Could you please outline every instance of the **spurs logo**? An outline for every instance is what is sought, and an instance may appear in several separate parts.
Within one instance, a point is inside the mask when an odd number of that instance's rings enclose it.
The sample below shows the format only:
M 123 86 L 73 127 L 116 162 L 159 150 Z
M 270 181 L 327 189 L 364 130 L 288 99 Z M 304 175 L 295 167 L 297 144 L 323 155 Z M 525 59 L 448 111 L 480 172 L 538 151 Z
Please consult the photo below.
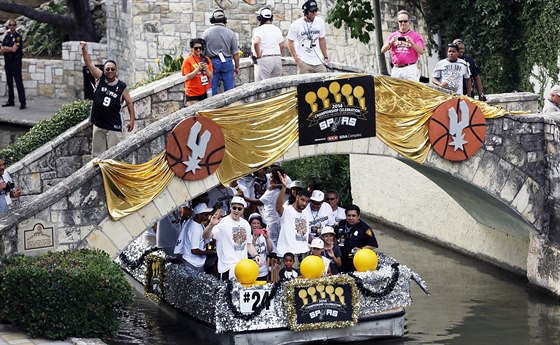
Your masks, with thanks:
M 453 146 L 455 152 L 459 149 L 464 151 L 464 145 L 468 143 L 465 139 L 463 131 L 469 124 L 469 109 L 467 103 L 462 100 L 459 105 L 460 111 L 460 120 L 455 108 L 451 108 L 448 110 L 449 124 L 449 133 L 453 138 L 452 142 L 449 143 L 449 145 Z
M 196 170 L 201 168 L 199 164 L 202 158 L 204 157 L 208 143 L 211 137 L 211 131 L 205 130 L 198 140 L 198 136 L 202 127 L 201 122 L 196 122 L 191 128 L 187 144 L 187 148 L 191 149 L 191 155 L 188 156 L 188 160 L 182 162 L 186 166 L 185 173 L 191 172 L 195 173 Z

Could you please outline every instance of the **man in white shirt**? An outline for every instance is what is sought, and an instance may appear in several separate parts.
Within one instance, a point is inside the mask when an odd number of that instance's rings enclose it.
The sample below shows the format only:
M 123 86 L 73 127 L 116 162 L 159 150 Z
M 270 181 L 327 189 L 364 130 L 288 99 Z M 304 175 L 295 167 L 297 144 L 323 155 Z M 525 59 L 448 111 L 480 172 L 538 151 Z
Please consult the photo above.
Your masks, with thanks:
M 206 260 L 206 256 L 215 253 L 212 251 L 206 251 L 206 242 L 202 236 L 205 226 L 202 224 L 207 221 L 210 214 L 213 210 L 204 203 L 199 203 L 194 209 L 194 216 L 189 219 L 183 226 L 173 253 L 182 255 L 186 265 L 199 272 L 204 272 L 204 265 Z
M 15 187 L 11 178 L 9 174 L 5 169 L 5 163 L 3 159 L 0 159 L 0 213 L 1 214 L 5 213 L 9 210 L 12 203 L 12 198 L 19 198 L 21 194 L 21 190 Z
M 310 235 L 312 238 L 316 238 L 320 237 L 321 233 L 321 229 L 325 226 L 330 225 L 334 225 L 335 221 L 332 214 L 332 209 L 330 205 L 324 202 L 324 193 L 319 190 L 314 190 L 311 195 L 310 202 L 307 206 L 305 210 L 308 214 Z
M 235 266 L 241 259 L 247 259 L 247 254 L 253 256 L 260 267 L 263 263 L 252 242 L 251 228 L 249 224 L 242 216 L 247 204 L 243 198 L 237 196 L 232 198 L 230 207 L 231 211 L 229 215 L 222 218 L 222 212 L 219 208 L 211 218 L 210 223 L 203 232 L 203 238 L 207 240 L 213 237 L 216 239 L 216 249 L 218 257 L 218 271 L 221 280 L 226 280 L 234 277 Z
M 559 112 L 560 110 L 560 85 L 557 85 L 552 88 L 549 95 L 549 98 L 545 100 L 545 103 L 542 110 L 543 113 L 554 112 Z
M 345 210 L 344 208 L 338 206 L 339 202 L 339 196 L 338 192 L 337 192 L 333 190 L 327 192 L 327 196 L 326 200 L 329 205 L 331 206 L 333 218 L 334 218 L 335 223 L 337 223 L 341 220 L 342 220 L 346 219 Z
M 255 61 L 255 81 L 276 77 L 282 76 L 282 69 L 281 52 L 284 47 L 284 43 L 281 30 L 276 26 L 272 24 L 273 16 L 271 9 L 267 7 L 263 7 L 256 12 L 259 25 L 253 32 L 252 43 L 252 51 Z
M 302 7 L 304 16 L 298 19 L 291 24 L 288 34 L 288 48 L 297 65 L 298 70 L 298 74 L 309 73 L 320 73 L 327 72 L 326 66 L 330 63 L 327 55 L 326 32 L 324 19 L 317 16 L 318 8 L 317 4 L 315 0 L 307 0 Z
M 294 254 L 295 260 L 294 267 L 298 268 L 300 263 L 309 251 L 308 241 L 309 237 L 309 224 L 308 213 L 304 211 L 308 204 L 310 195 L 308 191 L 301 189 L 296 196 L 296 201 L 292 204 L 288 206 L 284 206 L 284 197 L 280 192 L 276 202 L 276 209 L 280 218 L 280 234 L 278 239 L 277 254 L 282 257 L 285 253 L 290 252 Z M 286 175 L 277 174 L 284 190 L 287 186 Z

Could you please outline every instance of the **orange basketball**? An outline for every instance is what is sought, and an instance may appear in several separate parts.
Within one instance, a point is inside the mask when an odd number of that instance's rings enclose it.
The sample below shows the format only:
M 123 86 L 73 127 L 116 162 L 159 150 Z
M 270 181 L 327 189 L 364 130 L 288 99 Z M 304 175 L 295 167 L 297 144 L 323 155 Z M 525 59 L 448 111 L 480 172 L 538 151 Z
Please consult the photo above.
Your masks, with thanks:
M 433 149 L 441 156 L 446 159 L 454 161 L 460 161 L 465 160 L 475 154 L 482 145 L 484 141 L 486 132 L 486 121 L 480 109 L 475 104 L 468 100 L 454 98 L 443 103 L 436 108 L 429 122 L 429 139 Z
M 213 121 L 200 115 L 188 118 L 180 122 L 169 134 L 167 138 L 166 149 L 166 158 L 172 170 L 181 178 L 185 180 L 195 180 L 202 179 L 212 174 L 219 166 L 223 158 L 225 151 L 225 145 L 224 136 L 220 126 Z

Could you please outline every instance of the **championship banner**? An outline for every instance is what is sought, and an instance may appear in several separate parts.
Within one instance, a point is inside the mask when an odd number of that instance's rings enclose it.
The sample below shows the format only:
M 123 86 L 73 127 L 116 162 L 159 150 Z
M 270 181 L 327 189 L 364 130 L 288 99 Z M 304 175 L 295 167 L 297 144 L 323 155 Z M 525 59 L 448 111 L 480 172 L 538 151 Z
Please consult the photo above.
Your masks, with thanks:
M 357 302 L 358 298 L 358 291 L 354 280 L 350 277 L 337 275 L 334 276 L 316 279 L 298 279 L 289 281 L 286 285 L 286 294 L 287 298 L 286 302 L 287 316 L 289 328 L 295 331 L 330 328 L 341 328 L 355 325 L 358 321 L 359 307 Z
M 371 137 L 376 136 L 374 79 L 370 76 L 363 76 L 344 79 L 338 79 L 329 81 L 299 84 L 297 88 L 298 102 L 299 142 L 300 146 Z

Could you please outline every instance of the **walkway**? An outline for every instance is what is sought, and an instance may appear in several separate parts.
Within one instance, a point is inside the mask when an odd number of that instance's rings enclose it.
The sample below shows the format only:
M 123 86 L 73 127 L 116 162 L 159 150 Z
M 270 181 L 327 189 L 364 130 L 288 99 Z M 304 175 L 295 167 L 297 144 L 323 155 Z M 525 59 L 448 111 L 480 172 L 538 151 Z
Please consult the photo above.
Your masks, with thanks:
M 35 98 L 27 100 L 27 108 L 23 110 L 19 110 L 19 104 L 16 100 L 16 105 L 13 107 L 0 107 L 0 123 L 21 126 L 30 127 L 39 121 L 49 118 L 59 110 L 62 105 L 68 103 L 68 100 L 55 99 L 41 97 L 43 98 Z M 5 99 L 1 99 L 0 103 L 5 104 Z

